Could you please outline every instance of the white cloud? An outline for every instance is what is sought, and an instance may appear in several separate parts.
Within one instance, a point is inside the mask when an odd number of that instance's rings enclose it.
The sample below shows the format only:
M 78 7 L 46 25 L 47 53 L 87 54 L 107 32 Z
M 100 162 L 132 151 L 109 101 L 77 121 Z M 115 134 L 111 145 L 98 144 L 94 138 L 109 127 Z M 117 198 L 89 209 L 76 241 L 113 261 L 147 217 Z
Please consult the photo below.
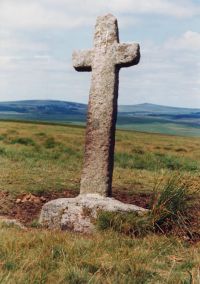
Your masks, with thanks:
M 120 15 L 122 25 L 126 18 L 122 14 L 132 14 L 132 18 L 136 17 L 139 14 L 156 14 L 173 16 L 179 18 L 190 17 L 200 14 L 200 6 L 192 4 L 189 0 L 139 0 L 100 0 L 96 1 L 92 0 L 34 0 L 1 0 L 0 5 L 0 27 L 9 27 L 14 29 L 19 28 L 35 29 L 44 28 L 42 29 L 51 28 L 73 28 L 91 24 L 97 15 L 110 12 Z M 134 20 L 130 23 L 133 24 Z
M 168 40 L 165 44 L 165 47 L 171 49 L 182 49 L 187 50 L 200 51 L 200 33 L 191 31 L 188 31 L 186 32 L 178 38 L 172 38 Z
M 48 50 L 48 48 L 46 44 L 39 42 L 35 42 L 32 40 L 26 40 L 23 38 L 18 37 L 13 34 L 9 34 L 11 35 L 7 37 L 1 37 L 0 40 L 0 54 L 7 54 L 12 53 L 16 54 L 20 52 L 43 52 Z
M 14 72 L 23 74 L 27 72 L 27 73 L 34 72 L 52 73 L 62 73 L 66 74 L 72 71 L 73 70 L 70 63 L 65 59 L 60 59 L 54 58 L 48 55 L 36 55 L 38 54 L 31 56 L 0 56 L 0 71 L 2 75 L 5 72 Z
M 182 17 L 190 17 L 195 15 L 199 13 L 200 12 L 200 8 L 199 7 L 195 7 L 191 2 L 192 1 L 183 1 L 185 0 L 180 1 L 174 0 L 175 1 L 165 0 L 142 0 L 138 1 L 128 0 L 119 1 L 111 0 L 109 5 L 112 9 L 118 12 L 122 12 L 143 13 L 147 14 L 145 13 L 157 14 L 174 16 L 179 18 Z
M 6 1 L 2 0 L 0 4 L 0 25 L 5 28 L 5 27 L 14 28 L 12 29 L 21 28 L 27 29 L 32 28 L 32 29 L 47 28 L 72 28 L 80 26 L 84 24 L 84 21 L 88 18 L 84 17 L 77 16 L 70 14 L 68 10 L 64 11 L 60 9 L 60 10 L 55 9 L 55 7 L 45 7 L 42 2 L 38 0 L 34 1 L 32 0 L 28 1 L 20 0 L 19 1 L 7 0 Z
M 129 69 L 122 70 L 120 76 L 120 87 L 119 104 L 132 104 L 146 102 L 176 106 L 195 107 L 200 107 L 200 87 L 199 89 L 200 67 L 199 61 L 200 55 L 200 51 L 194 53 L 186 52 L 183 50 L 176 50 L 168 49 L 163 45 L 156 45 L 149 42 L 143 42 L 141 63 L 137 66 Z
M 54 58 L 47 55 L 42 56 L 37 54 L 31 57 L 24 56 L 0 56 L 0 101 L 22 99 L 54 99 L 58 98 L 61 99 L 77 101 L 81 99 L 74 96 L 75 89 L 79 93 L 84 80 L 84 77 L 80 79 L 80 84 L 76 84 L 77 78 L 73 76 L 75 72 L 67 60 Z M 72 93 L 72 85 L 74 90 Z

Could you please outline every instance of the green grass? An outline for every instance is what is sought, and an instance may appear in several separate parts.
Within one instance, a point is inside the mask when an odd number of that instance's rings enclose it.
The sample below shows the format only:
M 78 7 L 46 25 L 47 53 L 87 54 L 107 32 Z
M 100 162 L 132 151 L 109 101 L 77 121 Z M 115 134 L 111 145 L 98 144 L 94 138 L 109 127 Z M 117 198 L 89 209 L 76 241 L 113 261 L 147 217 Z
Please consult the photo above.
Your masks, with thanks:
M 200 163 L 191 159 L 183 157 L 178 157 L 174 155 L 165 154 L 157 152 L 157 153 L 139 153 L 130 154 L 125 152 L 123 153 L 118 153 L 115 155 L 115 159 L 116 165 L 117 167 L 133 169 L 142 169 L 146 170 L 153 171 L 160 169 L 178 170 L 183 171 L 198 171 L 200 168 Z
M 117 232 L 136 237 L 144 237 L 151 233 L 159 233 L 171 235 L 177 233 L 185 236 L 189 235 L 192 240 L 193 238 L 193 234 L 191 224 L 192 219 L 188 213 L 191 209 L 191 205 L 188 200 L 192 197 L 189 192 L 187 183 L 183 182 L 182 177 L 175 174 L 164 183 L 160 181 L 156 185 L 148 207 L 149 210 L 143 214 L 139 214 L 136 212 L 128 212 L 128 213 L 100 211 L 96 221 L 96 225 L 99 230 L 104 230 L 111 229 Z M 197 228 L 198 232 L 200 228 Z
M 51 232 L 40 228 L 36 219 L 33 219 L 29 229 L 25 231 L 0 224 L 0 283 L 114 283 L 198 283 L 200 255 L 199 244 L 191 245 L 183 239 L 173 236 L 155 234 L 149 231 L 140 237 L 128 236 L 114 231 L 110 229 L 90 236 L 79 235 L 67 232 Z M 0 214 L 8 214 L 18 196 L 28 193 L 39 194 L 53 192 L 62 192 L 69 188 L 78 194 L 83 160 L 84 142 L 84 128 L 71 126 L 9 122 L 0 122 Z M 200 155 L 199 138 L 181 137 L 125 131 L 117 131 L 116 140 L 115 165 L 113 181 L 113 190 L 115 194 L 119 193 L 128 197 L 141 194 L 150 194 L 154 196 L 155 184 L 159 185 L 159 190 L 155 192 L 155 197 L 159 196 L 160 203 L 154 199 L 154 212 L 162 212 L 160 206 L 169 194 L 164 186 L 172 175 L 181 174 L 182 183 L 187 183 L 189 194 L 196 194 L 199 198 L 200 170 Z M 190 200 L 192 206 L 197 208 L 195 215 L 199 214 L 198 206 Z M 174 212 L 174 207 L 167 207 L 167 211 Z M 140 221 L 137 228 L 143 228 Z M 130 229 L 130 222 L 125 229 Z M 134 220 L 131 216 L 130 221 Z
M 18 137 L 13 139 L 9 142 L 12 144 L 20 144 L 28 146 L 33 146 L 35 145 L 35 141 L 34 143 L 33 139 L 25 137 Z
M 150 235 L 144 238 L 136 239 L 119 235 L 111 231 L 86 237 L 69 233 L 53 232 L 33 229 L 27 232 L 23 232 L 14 228 L 5 228 L 1 228 L 0 240 L 1 244 L 0 251 L 0 260 L 1 264 L 0 275 L 0 283 L 7 283 L 103 283 L 190 283 L 191 278 L 198 281 L 199 257 L 199 248 L 192 248 L 176 239 L 163 236 L 158 237 L 154 235 Z
M 119 129 L 133 130 L 143 132 L 157 133 L 173 135 L 177 136 L 177 135 L 189 137 L 193 136 L 196 137 L 200 137 L 200 129 L 198 126 L 194 127 L 195 126 L 185 124 L 183 123 L 181 124 L 163 121 L 161 122 L 157 122 L 152 120 L 152 122 L 143 122 L 141 118 L 141 122 L 131 123 L 126 124 L 126 123 L 118 125 Z
M 0 143 L 0 163 L 3 170 L 0 174 L 1 183 L 0 190 L 7 191 L 12 193 L 35 192 L 42 190 L 63 190 L 69 188 L 79 189 L 79 184 L 82 166 L 84 146 L 84 129 L 66 126 L 47 125 L 7 122 L 1 122 L 0 125 Z M 199 178 L 198 174 L 200 162 L 199 138 L 189 138 L 124 131 L 117 131 L 116 146 L 114 180 L 113 182 L 114 188 L 124 187 L 129 191 L 145 191 L 153 187 L 155 176 L 162 176 L 162 171 L 166 171 L 166 176 L 170 175 L 170 171 L 179 170 L 197 182 Z

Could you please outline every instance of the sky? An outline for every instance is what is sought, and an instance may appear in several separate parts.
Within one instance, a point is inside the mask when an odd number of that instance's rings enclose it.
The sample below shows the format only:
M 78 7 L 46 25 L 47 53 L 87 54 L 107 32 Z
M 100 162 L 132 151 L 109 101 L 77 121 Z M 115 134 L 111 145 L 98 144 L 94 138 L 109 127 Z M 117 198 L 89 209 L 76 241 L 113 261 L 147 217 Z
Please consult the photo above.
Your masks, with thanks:
M 110 12 L 118 18 L 120 42 L 136 42 L 140 44 L 141 52 L 141 60 L 139 65 L 120 70 L 119 104 L 129 104 L 150 103 L 173 106 L 200 108 L 200 0 L 194 0 L 53 0 L 0 0 L 0 101 L 42 99 L 60 100 L 87 103 L 90 85 L 91 73 L 74 71 L 72 64 L 72 50 L 90 49 L 93 45 L 93 36 L 96 17 Z

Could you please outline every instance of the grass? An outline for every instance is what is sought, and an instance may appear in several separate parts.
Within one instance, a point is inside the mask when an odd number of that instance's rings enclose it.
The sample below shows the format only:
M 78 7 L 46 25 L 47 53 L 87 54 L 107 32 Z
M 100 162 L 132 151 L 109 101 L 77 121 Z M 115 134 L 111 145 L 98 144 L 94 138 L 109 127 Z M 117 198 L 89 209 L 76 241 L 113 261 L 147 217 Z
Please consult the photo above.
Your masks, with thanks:
M 1 123 L 0 128 L 0 133 L 5 137 L 0 144 L 0 162 L 4 170 L 0 173 L 1 183 L 0 190 L 5 190 L 11 192 L 12 194 L 26 192 L 37 192 L 43 190 L 60 190 L 65 187 L 78 189 L 78 185 L 82 162 L 83 142 L 83 138 L 80 129 L 76 128 L 59 127 L 55 133 L 54 130 L 55 126 L 37 125 L 33 125 L 31 132 L 29 124 L 5 123 Z M 20 129 L 17 133 L 13 132 L 13 129 L 19 128 L 18 125 L 20 125 Z M 65 163 L 67 159 L 69 163 Z M 47 178 L 50 182 L 46 182 Z
M 146 152 L 130 154 L 125 152 L 121 153 L 116 153 L 115 158 L 116 166 L 123 168 L 136 169 L 142 169 L 146 170 L 153 171 L 160 169 L 179 170 L 184 171 L 182 170 L 189 171 L 197 171 L 200 169 L 199 164 L 198 162 L 191 159 L 182 157 L 178 157 L 174 155 L 165 154 L 157 152 L 153 153 L 144 153 Z
M 34 143 L 33 139 L 25 137 L 18 137 L 13 139 L 9 142 L 12 144 L 20 144 L 28 146 L 33 146 L 35 145 L 35 141 Z
M 89 237 L 59 232 L 50 232 L 42 230 L 33 230 L 26 232 L 22 232 L 14 228 L 3 228 L 1 230 L 0 240 L 1 244 L 0 251 L 0 259 L 1 263 L 0 278 L 1 283 L 108 283 L 191 283 L 191 276 L 193 280 L 198 279 L 199 259 L 199 247 L 193 247 L 191 248 L 177 239 L 160 236 L 158 242 L 158 237 L 154 235 L 150 235 L 144 238 L 138 239 L 129 238 L 110 231 Z
M 150 233 L 154 233 L 158 232 L 164 234 L 174 234 L 176 230 L 180 235 L 180 231 L 185 238 L 189 233 L 192 240 L 192 228 L 188 227 L 189 222 L 189 218 L 188 212 L 190 209 L 189 200 L 188 202 L 190 196 L 188 190 L 187 184 L 182 181 L 181 176 L 177 176 L 177 173 L 171 177 L 163 184 L 160 180 L 155 187 L 150 203 L 148 207 L 149 211 L 142 215 L 135 212 L 126 213 L 116 212 L 107 212 L 105 211 L 99 212 L 96 222 L 97 227 L 101 230 L 113 229 L 114 231 L 138 237 L 146 236 Z
M 192 136 L 196 137 L 200 137 L 200 128 L 196 125 L 197 126 L 182 123 L 168 122 L 163 120 L 163 121 L 158 122 L 154 119 L 152 119 L 152 122 L 150 121 L 145 122 L 145 119 L 142 118 L 141 121 L 132 121 L 132 123 L 119 123 L 118 127 L 121 129 L 133 130 L 137 131 L 157 133 L 173 135 L 178 136 L 176 135 L 184 136 L 188 136 L 188 137 Z
M 0 283 L 117 283 L 199 283 L 199 275 L 200 249 L 199 244 L 190 244 L 175 234 L 170 236 L 166 234 L 154 234 L 154 230 L 148 230 L 147 234 L 136 234 L 128 235 L 115 232 L 110 228 L 90 236 L 79 235 L 71 233 L 53 232 L 42 230 L 34 218 L 27 232 L 14 227 L 7 227 L 0 222 Z M 82 166 L 84 146 L 84 129 L 79 127 L 57 125 L 21 123 L 17 122 L 0 122 L 0 214 L 8 214 L 18 196 L 25 194 L 61 193 L 68 189 L 78 194 Z M 181 207 L 184 203 L 185 197 L 184 187 L 174 186 L 170 183 L 171 177 L 177 174 L 181 175 L 182 184 L 187 184 L 187 194 L 191 195 L 195 194 L 199 201 L 200 167 L 200 155 L 199 138 L 181 137 L 125 131 L 117 131 L 116 142 L 115 168 L 113 182 L 113 190 L 115 195 L 120 194 L 130 199 L 136 195 L 148 194 L 153 197 L 149 205 L 152 209 L 151 223 L 161 225 L 164 220 L 178 216 Z M 196 208 L 195 215 L 199 214 L 198 208 L 192 198 L 188 205 Z M 132 215 L 125 229 L 129 230 L 134 219 Z M 139 221 L 137 228 L 144 232 L 141 221 Z
M 1 183 L 0 186 L 0 191 L 8 191 L 12 193 L 36 192 L 46 190 L 50 190 L 61 191 L 68 188 L 78 190 L 82 166 L 84 146 L 84 129 L 80 128 L 49 125 L 45 125 L 8 122 L 1 122 L 0 125 L 0 143 L 0 162 L 2 170 L 0 174 Z M 161 176 L 164 170 L 168 176 L 172 170 L 178 170 L 185 173 L 186 178 L 190 177 L 197 182 L 199 181 L 200 154 L 199 143 L 199 138 L 194 138 L 178 137 L 162 135 L 155 135 L 125 131 L 118 131 L 116 139 L 116 147 L 114 179 L 114 188 L 126 188 L 127 191 L 147 191 L 152 188 L 157 176 Z

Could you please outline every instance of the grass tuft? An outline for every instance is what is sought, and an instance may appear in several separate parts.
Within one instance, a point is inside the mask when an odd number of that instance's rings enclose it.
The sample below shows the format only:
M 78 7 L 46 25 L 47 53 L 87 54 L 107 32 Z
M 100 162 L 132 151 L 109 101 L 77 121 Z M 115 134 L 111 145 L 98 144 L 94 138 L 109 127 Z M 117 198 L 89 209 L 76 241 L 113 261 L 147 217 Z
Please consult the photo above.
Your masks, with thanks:
M 34 146 L 35 144 L 34 140 L 30 138 L 24 137 L 16 137 L 18 138 L 14 138 L 10 140 L 10 144 L 19 144 L 29 146 Z
M 50 138 L 47 138 L 44 144 L 45 148 L 50 149 L 54 148 L 57 144 L 54 138 L 52 137 L 48 137 Z
M 85 284 L 89 283 L 89 276 L 87 270 L 86 271 L 82 271 L 78 269 L 73 269 L 67 272 L 64 280 L 67 281 L 64 283 L 77 284 Z
M 157 183 L 153 191 L 153 195 L 151 207 L 151 214 L 153 219 L 153 223 L 157 226 L 161 226 L 164 222 L 175 221 L 179 218 L 179 213 L 184 215 L 187 210 L 188 206 L 188 188 L 186 183 L 182 181 L 182 176 L 174 174 L 169 178 L 167 180 L 163 185 L 162 181 Z
M 188 189 L 186 184 L 181 181 L 181 177 L 175 175 L 170 178 L 163 184 L 159 183 L 155 186 L 153 195 L 149 211 L 145 214 L 141 216 L 134 212 L 126 213 L 114 212 L 100 212 L 97 219 L 97 227 L 101 230 L 112 229 L 118 232 L 136 236 L 144 236 L 150 233 L 156 232 L 167 233 L 171 231 L 175 226 L 183 226 L 183 221 L 186 216 L 188 207 Z M 188 231 L 187 225 L 184 230 Z

